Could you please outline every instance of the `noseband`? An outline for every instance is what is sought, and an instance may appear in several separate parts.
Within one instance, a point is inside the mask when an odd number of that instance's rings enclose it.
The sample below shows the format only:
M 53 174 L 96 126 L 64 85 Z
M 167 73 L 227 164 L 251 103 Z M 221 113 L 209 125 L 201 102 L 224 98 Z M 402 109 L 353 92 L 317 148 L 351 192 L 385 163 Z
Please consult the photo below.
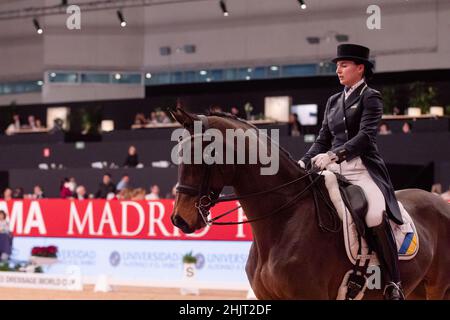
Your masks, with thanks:
M 321 175 L 319 174 L 313 178 L 313 175 L 319 171 L 312 170 L 300 177 L 271 189 L 239 196 L 233 194 L 226 196 L 220 196 L 220 190 L 213 190 L 210 185 L 211 170 L 213 165 L 207 165 L 199 187 L 195 187 L 179 183 L 177 185 L 176 192 L 198 197 L 198 199 L 195 206 L 206 225 L 210 226 L 214 224 L 217 225 L 231 225 L 242 224 L 264 219 L 277 213 L 282 211 L 296 202 L 304 194 L 310 189 L 312 190 L 315 202 L 316 212 L 318 207 L 317 202 L 317 198 L 313 187 Z M 224 216 L 241 208 L 241 206 L 239 206 L 223 213 L 214 218 L 210 219 L 210 210 L 216 203 L 240 200 L 266 194 L 271 193 L 275 191 L 294 184 L 306 178 L 309 178 L 310 184 L 293 198 L 280 207 L 273 211 L 257 218 L 238 222 L 215 222 Z M 202 128 L 203 132 L 209 128 L 209 125 L 207 117 L 203 115 L 198 115 L 198 116 L 202 122 Z

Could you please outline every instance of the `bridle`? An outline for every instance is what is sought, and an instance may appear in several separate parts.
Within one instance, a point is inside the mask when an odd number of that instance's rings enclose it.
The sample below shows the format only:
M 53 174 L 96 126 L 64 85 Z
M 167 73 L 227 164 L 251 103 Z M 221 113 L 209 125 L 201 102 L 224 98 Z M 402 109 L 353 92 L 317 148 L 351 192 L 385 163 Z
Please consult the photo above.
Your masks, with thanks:
M 204 164 L 206 168 L 203 175 L 201 184 L 197 187 L 184 184 L 178 183 L 176 187 L 176 192 L 198 197 L 198 200 L 195 204 L 199 214 L 207 226 L 216 225 L 232 225 L 248 223 L 264 219 L 280 212 L 292 205 L 305 194 L 308 190 L 312 189 L 316 212 L 318 212 L 317 198 L 314 186 L 321 176 L 317 170 L 310 170 L 304 175 L 293 180 L 270 189 L 238 196 L 234 194 L 224 196 L 220 196 L 220 190 L 215 190 L 211 188 L 210 181 L 212 168 L 214 164 Z M 293 185 L 306 178 L 309 178 L 310 183 L 297 195 L 275 210 L 256 218 L 244 221 L 232 222 L 217 222 L 217 220 L 241 208 L 240 205 L 219 215 L 214 218 L 209 218 L 210 214 L 210 209 L 220 202 L 226 202 L 240 200 L 267 194 L 285 187 Z M 203 131 L 209 128 L 208 118 L 203 115 L 198 115 L 202 123 Z M 319 216 L 319 224 L 325 231 L 337 232 L 338 230 L 328 228 L 322 225 Z M 328 206 L 334 211 L 336 210 L 327 203 Z M 319 191 L 323 199 L 323 195 Z M 315 173 L 318 176 L 314 177 Z

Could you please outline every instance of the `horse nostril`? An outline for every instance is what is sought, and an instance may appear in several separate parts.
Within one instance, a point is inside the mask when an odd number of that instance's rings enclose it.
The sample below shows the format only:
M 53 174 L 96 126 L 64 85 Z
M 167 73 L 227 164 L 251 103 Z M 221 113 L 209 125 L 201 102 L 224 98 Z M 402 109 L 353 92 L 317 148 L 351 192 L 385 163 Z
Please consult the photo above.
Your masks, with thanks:
M 188 225 L 183 218 L 178 215 L 173 215 L 172 217 L 172 221 L 174 225 L 181 229 L 189 227 L 188 226 Z

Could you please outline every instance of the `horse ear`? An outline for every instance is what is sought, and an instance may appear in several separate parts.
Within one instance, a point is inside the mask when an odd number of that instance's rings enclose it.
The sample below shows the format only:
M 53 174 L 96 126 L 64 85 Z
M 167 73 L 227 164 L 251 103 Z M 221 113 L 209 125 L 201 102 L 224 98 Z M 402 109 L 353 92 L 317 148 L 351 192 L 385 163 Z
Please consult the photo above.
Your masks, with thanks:
M 201 120 L 194 114 L 192 114 L 186 111 L 182 108 L 177 106 L 176 110 L 174 111 L 170 111 L 170 112 L 175 119 L 182 125 L 186 128 L 190 128 L 194 126 L 193 125 L 194 121 Z

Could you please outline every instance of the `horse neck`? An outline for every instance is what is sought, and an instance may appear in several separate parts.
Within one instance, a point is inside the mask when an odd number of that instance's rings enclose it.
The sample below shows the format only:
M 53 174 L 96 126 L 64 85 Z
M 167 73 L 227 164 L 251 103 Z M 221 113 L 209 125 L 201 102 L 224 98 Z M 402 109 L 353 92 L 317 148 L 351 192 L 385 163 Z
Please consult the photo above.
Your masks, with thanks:
M 305 174 L 304 170 L 300 170 L 296 164 L 284 158 L 280 154 L 280 167 L 278 173 L 272 176 L 260 174 L 260 168 L 255 166 L 243 166 L 238 169 L 235 176 L 238 177 L 233 186 L 237 195 L 244 195 L 269 190 L 298 178 Z M 248 220 L 260 218 L 273 212 L 287 202 L 292 199 L 308 186 L 310 182 L 308 177 L 294 184 L 287 186 L 275 191 L 265 194 L 240 200 L 240 201 Z M 277 238 L 283 232 L 284 228 L 294 213 L 301 206 L 308 206 L 312 205 L 312 201 L 310 197 L 302 197 L 302 200 L 298 200 L 286 209 L 255 222 L 251 222 L 252 230 L 255 243 L 259 246 L 265 247 L 273 245 L 272 239 Z M 305 210 L 300 219 L 311 219 L 310 215 L 313 210 Z

